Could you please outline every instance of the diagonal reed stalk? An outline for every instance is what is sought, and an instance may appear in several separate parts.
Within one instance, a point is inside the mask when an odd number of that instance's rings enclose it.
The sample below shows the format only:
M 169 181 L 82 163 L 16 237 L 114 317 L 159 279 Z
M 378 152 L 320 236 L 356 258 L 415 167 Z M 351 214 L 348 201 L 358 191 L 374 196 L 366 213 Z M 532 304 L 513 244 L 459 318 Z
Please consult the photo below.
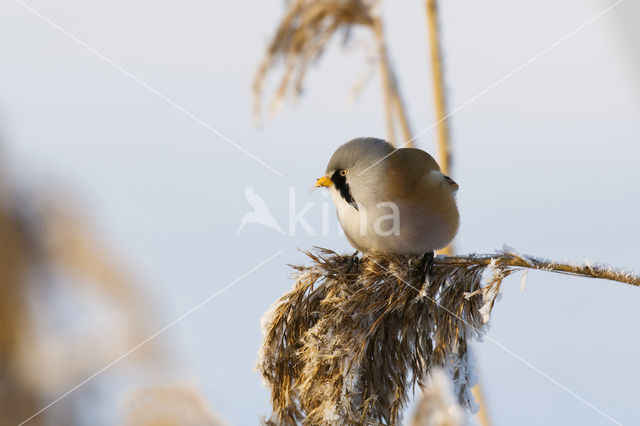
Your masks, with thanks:
M 397 115 L 398 123 L 402 132 L 403 142 L 400 146 L 407 147 L 414 147 L 411 127 L 406 113 L 406 109 L 398 88 L 394 77 L 394 90 L 393 103 Z
M 437 132 L 438 150 L 438 162 L 444 175 L 452 176 L 451 165 L 451 148 L 450 135 L 448 127 L 443 65 L 440 44 L 440 33 L 439 29 L 437 0 L 426 0 L 428 42 L 432 69 L 433 97 Z M 438 253 L 449 255 L 453 253 L 453 243 L 438 252 Z
M 383 96 L 388 139 L 391 144 L 395 146 L 413 147 L 411 132 L 405 106 L 400 94 L 394 70 L 390 63 L 384 32 L 382 19 L 380 15 L 375 15 L 373 21 L 372 28 L 378 52 L 380 72 L 383 91 Z M 398 125 L 402 133 L 402 137 L 401 144 L 397 142 L 395 126 Z
M 504 277 L 524 269 L 535 269 L 594 278 L 602 278 L 640 286 L 640 277 L 606 267 L 561 263 L 520 254 L 512 250 L 504 250 L 493 255 L 437 257 L 432 274 L 425 283 L 420 281 L 420 257 L 371 253 L 359 258 L 337 254 L 323 248 L 313 253 L 306 253 L 312 261 L 311 266 L 294 266 L 296 281 L 292 290 L 279 298 L 263 319 L 264 338 L 257 367 L 270 391 L 273 413 L 264 423 L 272 425 L 319 424 L 398 424 L 413 386 L 426 384 L 430 372 L 436 367 L 442 367 L 452 380 L 456 399 L 463 408 L 473 411 L 475 403 L 470 389 L 475 385 L 470 342 L 483 334 Z M 484 271 L 490 272 L 483 281 Z
M 427 22 L 428 40 L 432 70 L 433 96 L 437 133 L 438 162 L 444 175 L 452 176 L 451 166 L 450 168 L 451 159 L 450 136 L 447 119 L 446 98 L 444 79 L 444 75 L 440 44 L 440 35 L 438 19 L 438 15 L 437 0 L 426 0 Z M 453 253 L 453 243 L 438 252 L 438 253 L 449 255 Z
M 438 161 L 443 173 L 450 175 L 451 150 L 450 145 L 450 136 L 448 124 L 443 65 L 440 43 L 440 34 L 438 18 L 438 9 L 437 0 L 426 0 L 428 38 L 432 69 L 432 77 L 434 93 L 433 99 L 436 117 L 436 123 L 438 146 Z
M 380 16 L 375 16 L 372 25 L 373 34 L 376 41 L 379 59 L 380 72 L 382 87 L 383 99 L 385 110 L 385 118 L 387 130 L 387 136 L 390 143 L 395 146 L 397 145 L 394 126 L 394 101 L 395 99 L 390 67 L 386 44 L 383 29 L 382 21 Z

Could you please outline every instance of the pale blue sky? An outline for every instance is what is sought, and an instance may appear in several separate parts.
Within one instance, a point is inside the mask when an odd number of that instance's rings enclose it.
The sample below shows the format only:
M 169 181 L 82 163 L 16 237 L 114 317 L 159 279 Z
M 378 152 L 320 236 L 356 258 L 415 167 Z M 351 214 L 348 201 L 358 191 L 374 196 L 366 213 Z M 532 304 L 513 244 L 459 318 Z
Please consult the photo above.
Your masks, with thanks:
M 313 200 L 308 222 L 320 226 L 322 195 L 306 190 L 323 171 L 334 148 L 355 136 L 385 136 L 378 79 L 372 79 L 355 105 L 347 103 L 348 91 L 364 67 L 360 51 L 345 52 L 336 43 L 310 73 L 304 98 L 258 128 L 252 126 L 250 88 L 252 76 L 283 9 L 283 1 L 228 2 L 189 0 L 87 2 L 30 0 L 26 3 L 283 174 L 278 176 L 12 0 L 0 5 L 0 116 L 6 139 L 4 150 L 13 175 L 29 186 L 67 188 L 158 303 L 160 324 L 167 323 L 281 249 L 282 254 L 179 323 L 162 336 L 176 356 L 182 377 L 196 378 L 211 404 L 235 425 L 252 425 L 268 411 L 267 394 L 253 369 L 260 340 L 259 319 L 273 301 L 293 284 L 286 264 L 305 261 L 296 249 L 320 245 L 340 251 L 352 250 L 336 232 L 329 236 L 285 235 L 254 225 L 235 235 L 242 216 L 250 209 L 244 198 L 244 187 L 251 186 L 265 201 L 286 228 L 289 187 L 295 188 L 299 206 Z M 637 75 L 621 39 L 616 13 L 626 17 L 625 4 L 582 30 L 464 108 L 451 119 L 455 159 L 453 175 L 458 183 L 462 225 L 456 245 L 459 252 L 489 252 L 508 244 L 526 253 L 562 260 L 597 260 L 640 270 L 638 253 L 640 104 Z M 491 337 L 624 425 L 637 422 L 638 344 L 640 290 L 613 283 L 530 272 L 525 292 L 519 291 L 519 276 L 508 280 L 492 318 Z M 613 2 L 582 0 L 522 2 L 489 0 L 448 2 L 442 6 L 443 43 L 451 108 L 455 109 L 593 17 Z M 495 425 L 610 424 L 607 419 L 490 341 L 477 344 L 478 368 Z M 383 3 L 389 45 L 415 132 L 431 126 L 433 118 L 422 0 Z M 419 137 L 418 147 L 434 152 L 434 132 Z M 115 398 L 104 399 L 107 413 L 119 403 Z M 104 375 L 118 378 L 118 365 Z

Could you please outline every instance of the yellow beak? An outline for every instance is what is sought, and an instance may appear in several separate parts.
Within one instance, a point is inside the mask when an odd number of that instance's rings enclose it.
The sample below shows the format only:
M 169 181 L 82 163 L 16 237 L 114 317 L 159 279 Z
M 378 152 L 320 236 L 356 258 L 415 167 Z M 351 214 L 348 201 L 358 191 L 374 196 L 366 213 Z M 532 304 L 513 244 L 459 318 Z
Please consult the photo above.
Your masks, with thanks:
M 318 187 L 328 187 L 333 185 L 333 183 L 329 177 L 323 176 L 317 180 L 315 186 Z

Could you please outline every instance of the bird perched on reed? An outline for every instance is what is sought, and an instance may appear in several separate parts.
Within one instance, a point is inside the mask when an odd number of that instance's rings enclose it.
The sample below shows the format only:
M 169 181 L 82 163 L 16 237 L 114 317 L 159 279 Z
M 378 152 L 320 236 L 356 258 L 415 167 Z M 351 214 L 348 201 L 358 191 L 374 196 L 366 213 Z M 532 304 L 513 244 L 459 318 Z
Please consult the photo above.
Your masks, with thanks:
M 406 255 L 426 254 L 423 259 L 425 270 L 430 270 L 433 261 L 434 251 L 447 246 L 456 235 L 459 225 L 459 215 L 455 199 L 458 184 L 442 173 L 438 164 L 428 153 L 416 148 L 395 149 L 389 142 L 374 138 L 357 138 L 344 144 L 337 149 L 330 160 L 324 175 L 316 181 L 316 187 L 327 187 L 335 204 L 339 221 L 350 244 L 361 252 L 376 251 L 389 254 Z

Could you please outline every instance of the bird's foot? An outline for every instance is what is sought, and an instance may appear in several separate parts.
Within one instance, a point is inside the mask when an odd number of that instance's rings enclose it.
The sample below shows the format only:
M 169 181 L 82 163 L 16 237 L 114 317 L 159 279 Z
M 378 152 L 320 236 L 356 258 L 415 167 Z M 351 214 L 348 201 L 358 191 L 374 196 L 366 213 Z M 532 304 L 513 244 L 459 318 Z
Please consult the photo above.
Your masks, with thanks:
M 420 263 L 418 268 L 421 273 L 421 277 L 420 281 L 421 283 L 425 282 L 427 275 L 432 276 L 434 273 L 433 266 L 434 268 L 434 262 L 435 256 L 434 251 L 428 251 L 423 257 Z
M 358 271 L 358 267 L 361 259 L 358 257 L 359 251 L 355 251 L 350 257 L 349 265 L 347 269 L 347 273 L 349 273 L 354 265 L 356 266 L 356 272 Z

